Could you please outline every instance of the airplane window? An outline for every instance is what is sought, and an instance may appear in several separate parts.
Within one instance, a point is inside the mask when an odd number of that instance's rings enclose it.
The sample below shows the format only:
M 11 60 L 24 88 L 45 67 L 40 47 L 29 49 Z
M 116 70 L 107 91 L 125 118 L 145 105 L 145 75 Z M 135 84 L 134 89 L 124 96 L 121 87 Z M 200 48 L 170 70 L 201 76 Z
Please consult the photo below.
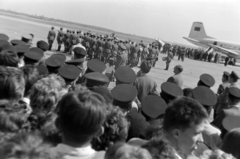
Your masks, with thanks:
M 201 28 L 200 27 L 196 27 L 195 26 L 194 31 L 200 31 Z
M 217 42 L 214 42 L 213 45 L 217 45 Z

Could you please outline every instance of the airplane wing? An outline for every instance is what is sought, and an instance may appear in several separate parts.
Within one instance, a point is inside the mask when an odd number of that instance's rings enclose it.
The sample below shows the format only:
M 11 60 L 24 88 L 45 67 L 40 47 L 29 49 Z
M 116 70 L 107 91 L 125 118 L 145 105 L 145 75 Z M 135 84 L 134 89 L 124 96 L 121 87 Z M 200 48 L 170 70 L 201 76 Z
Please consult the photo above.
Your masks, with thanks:
M 238 56 L 238 53 L 231 50 L 226 49 L 222 47 L 214 45 L 209 45 L 209 47 L 211 47 L 216 51 L 220 52 L 226 55 L 231 57 L 235 57 Z
M 198 46 L 206 48 L 210 47 L 208 45 L 204 44 L 199 41 L 198 40 L 185 37 L 182 37 L 191 43 Z

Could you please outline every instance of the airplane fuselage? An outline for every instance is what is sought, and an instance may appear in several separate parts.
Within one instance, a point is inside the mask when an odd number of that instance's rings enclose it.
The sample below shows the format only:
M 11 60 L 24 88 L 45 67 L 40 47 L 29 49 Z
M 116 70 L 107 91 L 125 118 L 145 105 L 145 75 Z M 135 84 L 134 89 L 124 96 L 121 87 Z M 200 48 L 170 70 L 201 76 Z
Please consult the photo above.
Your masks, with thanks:
M 199 40 L 202 44 L 209 45 L 214 45 L 219 46 L 223 48 L 231 50 L 235 52 L 240 53 L 240 44 L 236 44 L 231 42 L 222 41 L 217 39 L 203 38 L 204 39 L 199 39 Z

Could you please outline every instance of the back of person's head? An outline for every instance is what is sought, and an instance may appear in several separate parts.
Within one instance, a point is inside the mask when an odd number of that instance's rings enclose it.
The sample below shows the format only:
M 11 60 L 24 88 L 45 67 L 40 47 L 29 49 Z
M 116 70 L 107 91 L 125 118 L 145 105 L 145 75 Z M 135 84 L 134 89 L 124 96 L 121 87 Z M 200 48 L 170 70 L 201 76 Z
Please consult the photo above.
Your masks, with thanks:
M 61 85 L 62 86 L 57 89 L 60 91 L 64 88 L 66 87 L 66 83 L 64 79 L 59 75 L 55 74 L 51 74 L 47 76 L 47 77 L 57 81 L 60 82 Z
M 116 144 L 110 147 L 106 152 L 104 159 L 152 159 L 151 155 L 150 154 L 147 150 L 139 147 L 129 145 L 125 143 L 116 143 Z
M 20 69 L 12 67 L 8 67 L 0 66 L 0 99 L 14 100 L 17 101 L 22 98 L 24 93 L 25 87 L 25 81 L 23 77 L 22 71 Z
M 152 66 L 151 61 L 143 61 L 140 66 L 141 71 L 144 73 L 149 73 L 151 69 Z
M 176 153 L 173 147 L 165 140 L 159 138 L 155 138 L 151 140 L 150 141 L 143 145 L 142 144 L 142 148 L 143 148 L 147 149 L 150 153 L 152 157 L 152 159 L 175 159 L 179 158 L 174 154 Z
M 187 97 L 181 97 L 176 99 L 171 103 L 169 105 L 165 112 L 163 123 L 163 130 L 167 132 L 171 132 L 171 130 L 176 129 L 184 130 L 192 126 L 192 124 L 195 125 L 197 125 L 203 122 L 203 120 L 207 119 L 208 116 L 206 111 L 204 107 L 199 103 L 195 100 Z
M 240 153 L 239 149 L 240 145 L 240 128 L 236 128 L 238 129 L 234 129 L 226 134 L 223 140 L 221 148 L 224 152 L 231 154 L 236 158 L 239 159 L 240 157 Z
M 23 70 L 23 74 L 25 81 L 26 85 L 25 86 L 25 90 L 24 97 L 25 97 L 29 96 L 30 92 L 30 90 L 35 83 L 40 79 L 40 76 L 38 71 L 34 66 L 30 65 L 27 65 L 21 68 L 22 72 Z
M 0 100 L 0 132 L 3 133 L 17 133 L 25 128 L 25 125 L 27 121 L 27 116 L 28 116 L 25 111 L 25 105 L 23 105 L 6 100 Z
M 228 95 L 228 99 L 229 105 L 238 105 L 240 101 L 240 98 L 234 96 L 229 93 Z
M 30 104 L 33 110 L 33 113 L 36 114 L 42 113 L 43 114 L 47 114 L 52 111 L 53 111 L 59 99 L 58 90 L 61 85 L 59 82 L 53 79 L 49 78 L 45 78 L 38 80 L 32 87 L 32 88 L 30 92 Z
M 193 95 L 192 90 L 194 89 L 190 88 L 184 88 L 183 91 L 183 95 L 186 97 L 193 98 Z
M 90 141 L 94 137 L 100 136 L 103 132 L 102 125 L 105 119 L 106 102 L 104 98 L 100 95 L 96 93 L 86 90 L 79 91 L 73 91 L 63 96 L 59 102 L 57 106 L 58 113 L 57 124 L 58 127 L 61 131 L 63 135 L 64 140 L 78 144 L 83 144 Z
M 44 143 L 43 139 L 38 135 L 35 133 L 27 133 L 21 132 L 23 133 L 20 133 L 8 140 L 1 144 L 0 149 L 0 158 L 3 159 L 17 158 L 18 159 L 51 159 L 55 158 L 54 159 L 58 156 L 51 156 L 49 152 L 47 151 L 50 147 L 48 144 Z
M 99 137 L 92 140 L 92 145 L 95 150 L 105 150 L 117 142 L 123 142 L 127 139 L 128 131 L 128 126 L 129 124 L 123 112 L 119 107 L 109 105 L 106 115 L 106 118 L 103 124 L 104 129 L 104 133 Z
M 18 55 L 15 53 L 11 51 L 1 51 L 0 54 L 0 65 L 3 66 L 18 67 L 19 61 Z

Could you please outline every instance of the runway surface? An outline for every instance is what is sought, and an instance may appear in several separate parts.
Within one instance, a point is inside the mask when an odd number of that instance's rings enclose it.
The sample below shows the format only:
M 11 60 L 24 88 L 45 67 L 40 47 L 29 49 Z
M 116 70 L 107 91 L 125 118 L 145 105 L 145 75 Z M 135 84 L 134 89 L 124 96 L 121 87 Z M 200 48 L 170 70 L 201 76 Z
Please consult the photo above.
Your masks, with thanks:
M 206 73 L 210 74 L 214 77 L 216 82 L 212 89 L 215 93 L 218 87 L 221 82 L 221 78 L 224 70 L 230 72 L 233 70 L 237 72 L 240 76 L 240 67 L 232 66 L 228 66 L 226 67 L 222 64 L 218 64 L 194 60 L 185 58 L 184 62 L 176 60 L 178 59 L 175 56 L 171 63 L 168 71 L 165 71 L 165 62 L 161 61 L 162 57 L 167 56 L 164 54 L 159 54 L 159 60 L 156 64 L 155 68 L 153 68 L 149 74 L 158 84 L 158 90 L 160 93 L 160 87 L 162 83 L 166 81 L 169 77 L 173 75 L 173 70 L 174 66 L 179 64 L 183 66 L 182 77 L 184 81 L 184 88 L 187 87 L 194 88 L 197 84 L 198 81 L 201 74 Z M 11 18 L 4 16 L 0 16 L 0 33 L 4 33 L 8 35 L 12 39 L 17 39 L 21 38 L 21 35 L 29 33 L 33 33 L 34 35 L 33 46 L 36 46 L 36 42 L 40 40 L 46 40 L 48 32 L 51 26 L 49 25 L 15 18 Z M 47 52 L 46 55 L 47 57 L 56 52 Z M 57 47 L 56 40 L 53 45 L 54 51 Z M 114 87 L 114 83 L 110 83 L 110 87 Z M 137 72 L 140 68 L 133 68 Z

